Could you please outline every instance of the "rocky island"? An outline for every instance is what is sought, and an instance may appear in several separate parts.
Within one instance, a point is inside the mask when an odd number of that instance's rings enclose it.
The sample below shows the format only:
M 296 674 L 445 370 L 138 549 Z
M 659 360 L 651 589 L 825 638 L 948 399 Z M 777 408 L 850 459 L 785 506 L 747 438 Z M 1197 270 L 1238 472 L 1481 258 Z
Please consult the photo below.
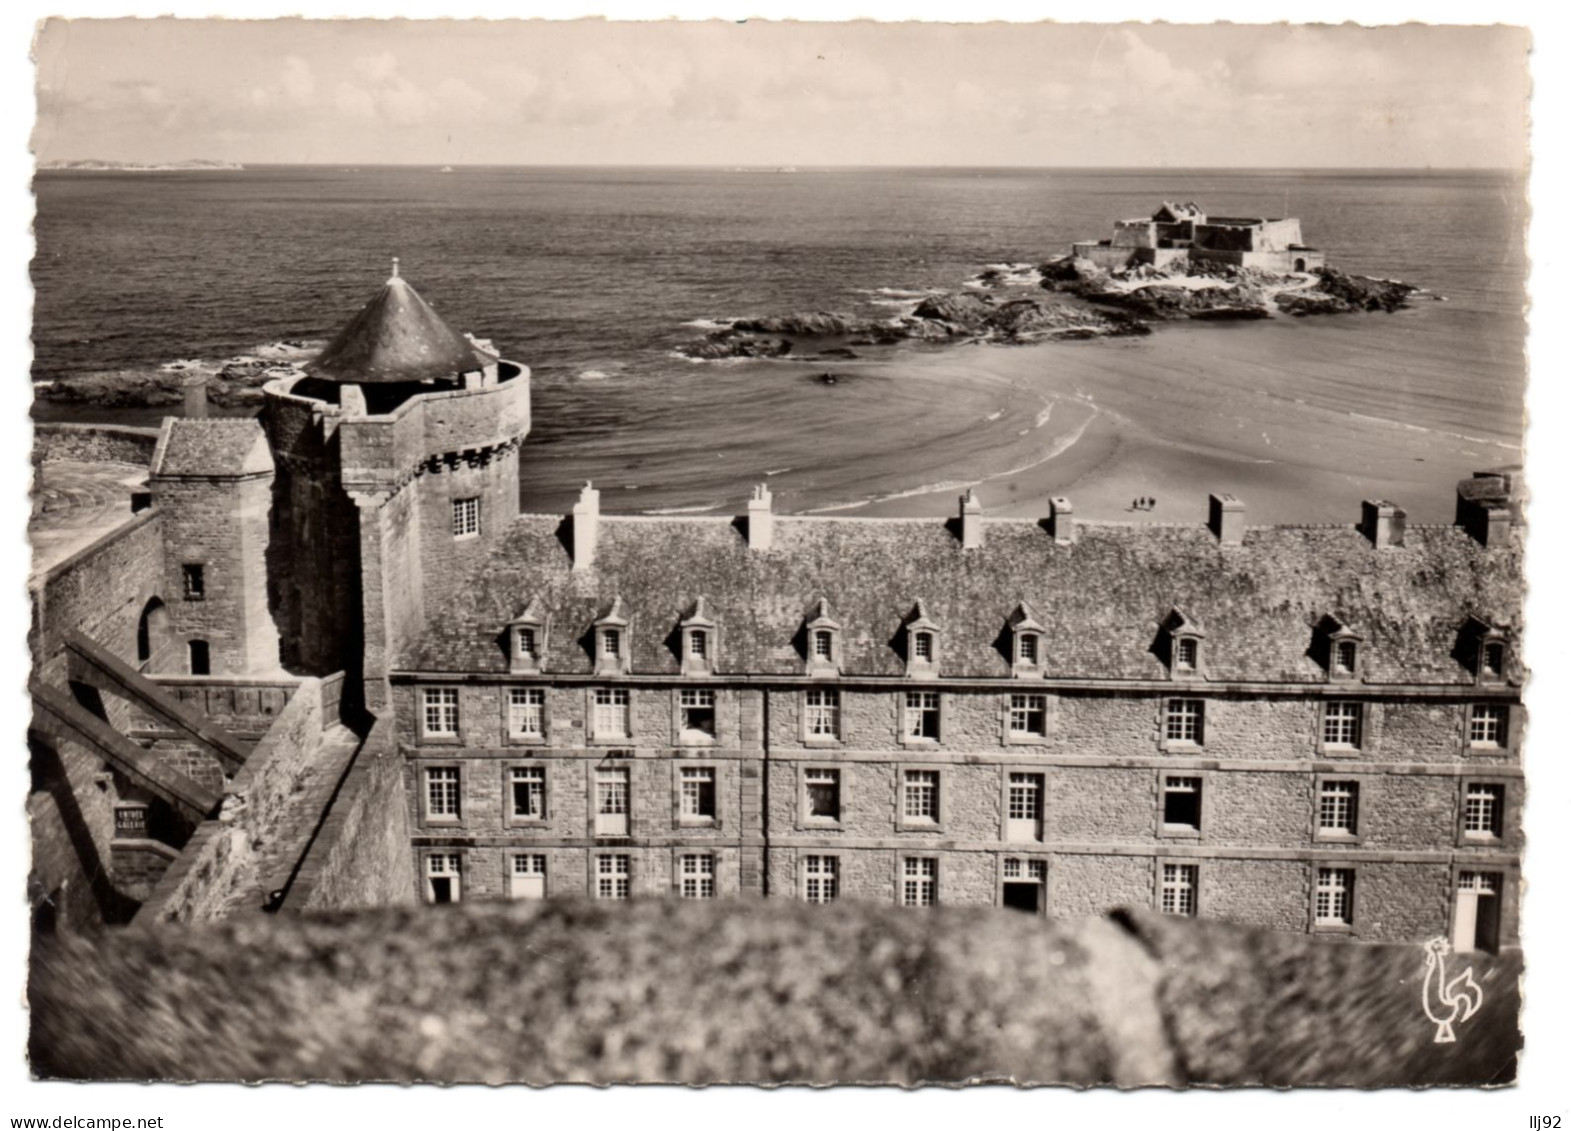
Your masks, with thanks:
M 845 357 L 858 346 L 886 345 L 901 341 L 1021 343 L 1150 333 L 1150 323 L 1177 320 L 1240 320 L 1402 309 L 1419 288 L 1403 282 L 1351 275 L 1326 265 L 1324 252 L 1303 244 L 1299 220 L 1207 216 L 1197 204 L 1164 203 L 1151 217 L 1117 222 L 1112 239 L 1076 242 L 1068 253 L 1038 265 L 1010 264 L 987 267 L 956 292 L 934 292 L 919 300 L 907 315 L 882 319 L 823 312 L 735 320 L 680 349 L 692 359 L 805 357 L 811 359 Z

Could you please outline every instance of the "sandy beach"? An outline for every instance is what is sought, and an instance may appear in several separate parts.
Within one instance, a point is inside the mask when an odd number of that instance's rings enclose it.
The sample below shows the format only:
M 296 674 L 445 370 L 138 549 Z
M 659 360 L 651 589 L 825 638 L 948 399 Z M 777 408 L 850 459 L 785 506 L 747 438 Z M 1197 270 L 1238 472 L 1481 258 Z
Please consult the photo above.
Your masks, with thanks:
M 1046 515 L 1051 496 L 1068 496 L 1082 518 L 1101 521 L 1202 522 L 1210 492 L 1231 492 L 1245 501 L 1251 523 L 1353 522 L 1363 498 L 1382 497 L 1402 505 L 1414 522 L 1447 522 L 1452 518 L 1455 481 L 1480 469 L 1521 462 L 1521 448 L 1510 439 L 1510 404 L 1520 404 L 1520 392 L 1502 388 L 1499 414 L 1472 413 L 1425 389 L 1421 356 L 1401 370 L 1406 387 L 1392 390 L 1387 376 L 1348 365 L 1354 347 L 1367 354 L 1367 335 L 1410 328 L 1353 316 L 1351 328 L 1277 320 L 1269 325 L 1164 327 L 1147 339 L 973 349 L 951 358 L 930 355 L 900 361 L 904 367 L 949 366 L 952 380 L 1004 382 L 1058 402 L 1062 426 L 1029 438 L 1042 460 L 1017 472 L 985 476 L 975 489 L 990 513 L 1017 516 Z M 952 512 L 954 491 L 882 499 L 843 513 L 902 517 Z M 1150 511 L 1131 508 L 1137 496 L 1158 500 Z

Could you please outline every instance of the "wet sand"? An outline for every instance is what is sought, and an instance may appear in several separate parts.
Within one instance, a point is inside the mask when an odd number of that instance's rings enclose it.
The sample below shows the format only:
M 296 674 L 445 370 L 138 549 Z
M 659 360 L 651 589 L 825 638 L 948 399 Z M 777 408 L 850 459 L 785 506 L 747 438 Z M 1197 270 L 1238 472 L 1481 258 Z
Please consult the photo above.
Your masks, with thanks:
M 1047 397 L 1095 410 L 1074 443 L 1025 471 L 985 478 L 975 489 L 989 513 L 1022 517 L 1047 515 L 1051 496 L 1067 495 L 1082 519 L 1163 522 L 1204 521 L 1210 492 L 1231 493 L 1244 500 L 1251 523 L 1356 522 L 1362 499 L 1386 498 L 1404 507 L 1413 522 L 1447 522 L 1453 518 L 1455 482 L 1476 470 L 1521 462 L 1521 450 L 1509 432 L 1511 397 L 1520 405 L 1522 393 L 1501 388 L 1499 412 L 1480 411 L 1425 387 L 1422 368 L 1393 369 L 1389 376 L 1359 370 L 1334 348 L 1334 326 L 1287 323 L 1282 325 L 1165 327 L 1141 340 L 1067 343 L 968 351 L 964 356 L 967 379 L 1007 380 Z M 948 515 L 955 510 L 955 491 L 883 500 L 842 512 L 870 516 Z M 1032 436 L 1045 457 L 1059 435 Z M 1372 321 L 1354 331 L 1410 330 Z M 1153 510 L 1133 510 L 1132 499 L 1156 497 Z M 901 364 L 922 366 L 936 362 L 921 357 Z

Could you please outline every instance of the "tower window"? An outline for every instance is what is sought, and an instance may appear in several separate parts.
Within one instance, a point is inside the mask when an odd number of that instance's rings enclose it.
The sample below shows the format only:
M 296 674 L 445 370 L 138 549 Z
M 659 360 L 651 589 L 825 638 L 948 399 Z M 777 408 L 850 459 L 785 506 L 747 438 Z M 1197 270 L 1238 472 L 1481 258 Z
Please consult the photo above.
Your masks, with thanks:
M 190 674 L 204 676 L 211 674 L 210 651 L 208 642 L 203 640 L 192 640 L 188 642 Z
M 476 497 L 453 500 L 452 507 L 452 530 L 455 538 L 477 537 L 480 532 L 480 499 Z
M 183 564 L 182 569 L 184 599 L 192 601 L 200 601 L 205 599 L 205 567 L 201 564 Z

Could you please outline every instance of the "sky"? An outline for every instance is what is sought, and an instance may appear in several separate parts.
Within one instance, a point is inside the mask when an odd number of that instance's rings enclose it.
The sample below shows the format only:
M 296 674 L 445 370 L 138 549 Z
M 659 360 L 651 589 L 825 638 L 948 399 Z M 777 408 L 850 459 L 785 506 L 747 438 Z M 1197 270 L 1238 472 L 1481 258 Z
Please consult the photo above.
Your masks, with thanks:
M 1522 167 L 1527 150 L 1527 32 L 1499 27 L 1224 26 L 1021 24 L 521 21 L 339 21 L 295 20 L 50 20 L 35 43 L 39 108 L 33 146 L 40 161 L 94 158 L 146 162 L 207 158 L 252 163 L 907 165 L 1383 167 Z

